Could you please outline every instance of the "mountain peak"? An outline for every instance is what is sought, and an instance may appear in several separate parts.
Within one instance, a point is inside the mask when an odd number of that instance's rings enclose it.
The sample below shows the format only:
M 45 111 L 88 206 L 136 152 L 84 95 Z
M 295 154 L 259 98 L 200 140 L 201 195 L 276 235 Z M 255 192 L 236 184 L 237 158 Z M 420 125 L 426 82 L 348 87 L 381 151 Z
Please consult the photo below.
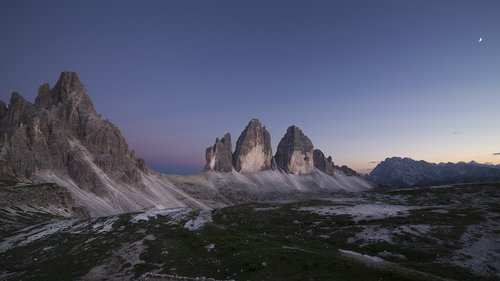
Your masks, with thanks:
M 288 173 L 297 174 L 306 174 L 312 172 L 314 168 L 313 155 L 314 148 L 311 141 L 299 128 L 294 125 L 288 127 L 286 133 L 278 144 L 277 151 L 275 157 L 277 165 L 283 170 Z
M 54 104 L 57 104 L 62 102 L 66 102 L 71 97 L 76 95 L 81 96 L 90 101 L 87 95 L 87 91 L 83 84 L 80 80 L 78 74 L 75 72 L 66 71 L 61 73 L 59 78 L 57 82 L 51 92 Z
M 9 107 L 13 105 L 18 103 L 22 103 L 26 102 L 25 98 L 17 92 L 13 92 L 11 95 L 10 101 L 9 103 Z
M 406 158 L 392 157 L 380 162 L 372 171 L 369 176 L 371 180 L 379 184 L 396 187 L 420 186 L 446 184 L 473 182 L 495 182 L 500 180 L 500 169 L 472 162 L 466 163 L 465 162 L 453 163 L 449 162 L 436 164 L 427 162 L 423 160 L 416 161 L 410 158 Z
M 264 127 L 259 119 L 255 118 L 252 118 L 249 122 L 247 126 L 248 127 L 252 128 L 257 127 Z
M 292 125 L 287 128 L 287 132 L 295 132 L 296 130 L 301 131 L 300 128 L 296 127 L 298 126 Z
M 226 133 L 222 139 L 216 138 L 214 145 L 206 149 L 206 161 L 205 170 L 211 170 L 225 172 L 229 172 L 233 169 L 232 160 L 232 152 L 231 137 L 229 133 Z
M 61 84 L 70 87 L 83 87 L 83 85 L 80 80 L 78 75 L 76 72 L 68 71 L 65 71 L 61 72 L 57 83 L 55 84 Z
M 43 83 L 38 89 L 38 94 L 35 100 L 35 106 L 38 108 L 49 108 L 53 103 L 53 98 L 52 98 L 50 85 L 47 83 Z
M 237 140 L 236 147 L 233 157 L 233 166 L 237 171 L 246 172 L 255 172 L 272 168 L 272 159 L 271 138 L 270 134 L 257 118 L 253 118 L 248 124 Z
M 330 155 L 327 159 L 324 154 L 321 150 L 317 149 L 316 148 L 313 152 L 314 167 L 325 173 L 329 175 L 333 175 L 334 173 L 335 167 L 331 156 Z
M 135 168 L 144 166 L 131 154 L 125 141 L 118 128 L 106 120 L 102 118 L 96 113 L 91 100 L 77 74 L 73 72 L 62 72 L 55 86 L 51 90 L 49 84 L 44 84 L 39 87 L 34 106 L 17 93 L 13 92 L 8 109 L 0 105 L 0 136 L 0 146 L 3 150 L 0 156 L 0 163 L 4 162 L 11 170 L 0 169 L 0 176 L 17 179 L 21 181 L 44 177 L 46 172 L 61 171 L 82 189 L 102 195 L 109 191 L 106 185 L 108 179 L 127 184 L 139 184 L 141 172 Z M 109 178 L 101 178 L 104 173 Z

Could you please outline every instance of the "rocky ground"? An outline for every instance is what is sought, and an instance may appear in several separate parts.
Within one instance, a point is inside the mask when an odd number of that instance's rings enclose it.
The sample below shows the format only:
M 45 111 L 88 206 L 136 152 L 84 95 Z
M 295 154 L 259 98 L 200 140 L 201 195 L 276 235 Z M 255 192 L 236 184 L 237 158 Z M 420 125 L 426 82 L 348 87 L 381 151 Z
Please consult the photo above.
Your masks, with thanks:
M 11 225 L 8 232 L 3 232 L 0 241 L 0 280 L 208 280 L 212 278 L 216 280 L 499 280 L 500 273 L 500 185 L 462 185 L 453 187 L 429 188 L 365 192 L 354 194 L 333 194 L 320 200 L 298 201 L 282 201 L 246 204 L 209 211 L 192 211 L 189 207 L 89 219 L 65 219 L 55 216 L 39 217 L 30 224 L 16 224 L 4 219 L 3 226 Z
M 13 234 L 16 230 L 53 220 L 68 218 L 88 218 L 90 216 L 85 208 L 75 203 L 68 190 L 54 184 L 24 184 L 7 186 L 0 183 L 0 237 L 7 237 Z

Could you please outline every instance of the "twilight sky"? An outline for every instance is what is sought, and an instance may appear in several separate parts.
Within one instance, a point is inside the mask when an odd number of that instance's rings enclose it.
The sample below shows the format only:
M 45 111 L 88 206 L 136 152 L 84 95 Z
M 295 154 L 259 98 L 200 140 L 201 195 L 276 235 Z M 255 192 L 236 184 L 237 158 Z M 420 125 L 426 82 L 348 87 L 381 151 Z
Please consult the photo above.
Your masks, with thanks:
M 500 163 L 500 135 L 500 1 L 461 0 L 271 1 L 45 1 L 1 0 L 0 5 L 0 100 L 8 101 L 12 91 L 18 91 L 29 100 L 34 100 L 38 86 L 45 82 L 54 85 L 61 71 L 70 70 L 78 72 L 90 95 L 98 112 L 119 126 L 131 148 L 153 168 L 174 173 L 194 172 L 203 169 L 205 148 L 229 130 L 233 138 L 233 148 L 240 133 L 251 118 L 259 118 L 271 133 L 274 150 L 289 125 L 294 124 L 300 127 L 316 147 L 333 156 L 335 164 L 346 164 L 364 173 L 386 157 L 405 156 L 435 162 L 471 161 Z

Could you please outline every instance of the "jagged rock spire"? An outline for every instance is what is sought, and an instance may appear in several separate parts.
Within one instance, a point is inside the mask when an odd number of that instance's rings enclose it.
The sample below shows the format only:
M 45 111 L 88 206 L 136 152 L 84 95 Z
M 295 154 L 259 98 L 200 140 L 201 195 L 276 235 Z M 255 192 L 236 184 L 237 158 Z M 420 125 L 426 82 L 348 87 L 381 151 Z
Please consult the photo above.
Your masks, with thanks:
M 20 125 L 18 124 L 26 123 L 28 116 L 30 116 L 33 108 L 33 104 L 27 101 L 17 92 L 13 92 L 10 99 L 8 108 L 4 106 L 4 110 L 3 117 L 0 123 L 0 132 L 5 133 L 11 133 L 13 127 Z
M 237 141 L 235 151 L 233 155 L 233 163 L 235 170 L 243 172 L 253 172 L 265 170 L 272 168 L 272 156 L 271 139 L 270 134 L 258 119 L 252 119 L 241 134 Z
M 56 102 L 62 102 L 66 101 L 71 94 L 86 94 L 86 89 L 80 80 L 78 74 L 74 72 L 66 71 L 61 73 L 59 78 L 57 82 L 52 90 L 53 95 Z
M 293 125 L 288 128 L 286 133 L 279 143 L 275 157 L 276 162 L 279 168 L 288 173 L 297 174 L 306 174 L 311 172 L 314 170 L 313 155 L 313 145 L 310 139 L 306 136 L 303 133 L 299 128 Z
M 325 173 L 329 175 L 333 175 L 335 169 L 333 161 L 331 156 L 330 155 L 327 159 L 324 154 L 321 150 L 317 149 L 315 149 L 313 153 L 314 163 L 315 168 L 316 168 Z
M 50 108 L 54 103 L 53 97 L 52 97 L 50 85 L 47 83 L 42 84 L 38 89 L 38 94 L 35 100 L 35 106 L 38 108 Z
M 77 73 L 69 71 L 66 71 L 61 73 L 57 82 L 51 90 L 49 84 L 46 83 L 40 86 L 38 90 L 38 94 L 35 100 L 35 106 L 38 108 L 42 108 L 49 109 L 53 106 L 57 106 L 61 104 L 66 105 L 62 110 L 62 114 L 68 117 L 73 114 L 73 110 L 77 108 L 79 113 L 88 114 L 94 114 L 95 110 L 92 102 L 83 83 L 81 82 Z
M 108 121 L 100 117 L 95 111 L 91 100 L 76 73 L 72 72 L 62 72 L 55 86 L 51 90 L 49 84 L 44 84 L 39 87 L 35 105 L 27 101 L 17 93 L 13 93 L 9 105 L 0 121 L 0 145 L 3 149 L 0 159 L 1 164 L 11 169 L 0 169 L 0 176 L 15 178 L 21 180 L 30 179 L 44 171 L 58 171 L 68 175 L 80 188 L 100 194 L 106 192 L 106 183 L 96 170 L 100 169 L 109 178 L 128 184 L 137 184 L 140 179 L 140 170 L 148 172 L 143 162 L 132 155 L 119 129 Z
M 232 162 L 232 152 L 231 137 L 229 133 L 226 133 L 222 139 L 217 138 L 214 145 L 206 149 L 206 161 L 205 170 L 210 170 L 224 172 L 228 172 L 232 171 L 233 167 Z

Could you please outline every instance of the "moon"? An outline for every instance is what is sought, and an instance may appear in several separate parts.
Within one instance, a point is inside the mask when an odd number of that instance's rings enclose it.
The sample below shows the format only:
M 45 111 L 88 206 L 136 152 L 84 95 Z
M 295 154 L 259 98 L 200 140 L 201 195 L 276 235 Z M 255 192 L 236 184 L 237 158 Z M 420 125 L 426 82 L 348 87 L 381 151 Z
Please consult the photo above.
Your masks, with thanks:
M 480 43 L 484 40 L 483 39 L 481 36 L 478 41 L 478 43 Z

